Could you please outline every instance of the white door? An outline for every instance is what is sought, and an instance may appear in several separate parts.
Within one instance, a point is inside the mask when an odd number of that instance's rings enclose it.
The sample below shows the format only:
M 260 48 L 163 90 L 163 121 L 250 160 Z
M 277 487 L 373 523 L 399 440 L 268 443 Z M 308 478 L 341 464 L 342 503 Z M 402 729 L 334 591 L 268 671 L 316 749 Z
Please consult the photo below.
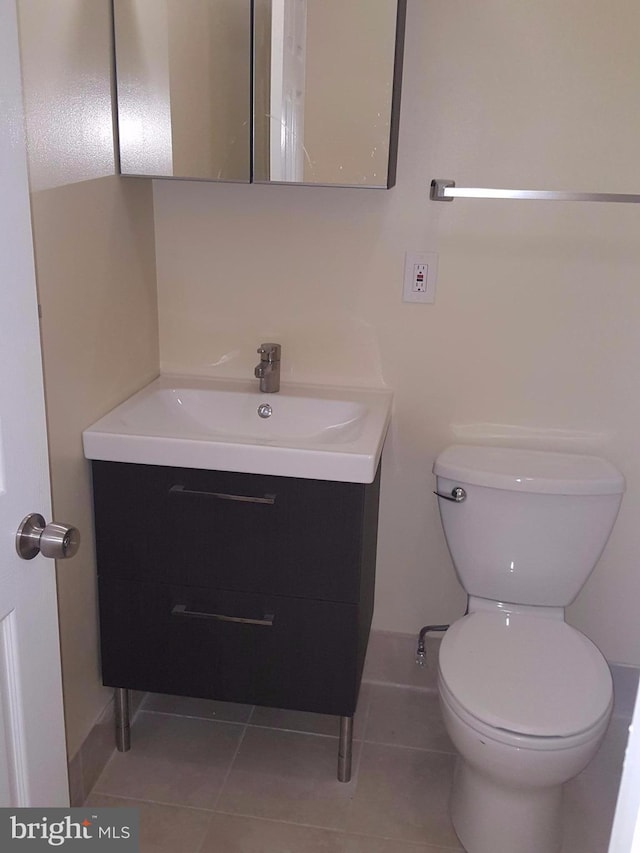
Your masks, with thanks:
M 640 689 L 636 697 L 635 707 L 626 750 L 623 770 L 608 853 L 640 853 Z
M 15 0 L 0 0 L 0 806 L 68 806 L 68 795 L 54 561 L 39 555 L 28 561 L 19 558 L 15 545 L 16 530 L 24 517 L 36 511 L 49 520 L 51 511 L 41 362 L 24 133 Z

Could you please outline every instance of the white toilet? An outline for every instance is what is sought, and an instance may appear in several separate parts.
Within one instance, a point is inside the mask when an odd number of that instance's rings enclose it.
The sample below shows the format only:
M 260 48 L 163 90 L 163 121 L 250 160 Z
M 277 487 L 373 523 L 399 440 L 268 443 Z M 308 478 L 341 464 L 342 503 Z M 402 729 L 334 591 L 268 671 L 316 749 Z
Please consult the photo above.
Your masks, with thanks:
M 445 725 L 458 752 L 451 802 L 451 820 L 467 853 L 556 853 L 561 847 L 562 784 L 580 772 L 593 757 L 607 728 L 614 700 L 608 664 L 594 644 L 564 621 L 564 609 L 577 595 L 599 559 L 614 524 L 624 489 L 624 478 L 614 466 L 598 457 L 505 448 L 455 445 L 442 452 L 434 463 L 441 520 L 457 574 L 468 595 L 468 614 L 452 625 L 444 635 L 439 656 L 438 684 Z

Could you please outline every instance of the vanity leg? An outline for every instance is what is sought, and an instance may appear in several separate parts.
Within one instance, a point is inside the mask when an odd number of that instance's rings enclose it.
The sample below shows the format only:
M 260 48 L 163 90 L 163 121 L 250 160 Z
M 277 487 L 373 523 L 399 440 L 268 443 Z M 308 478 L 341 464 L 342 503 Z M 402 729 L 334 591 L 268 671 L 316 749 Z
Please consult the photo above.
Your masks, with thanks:
M 128 689 L 122 688 L 116 688 L 114 692 L 115 726 L 116 749 L 121 752 L 125 752 L 130 750 L 130 724 L 129 701 L 129 693 Z
M 338 770 L 337 777 L 340 782 L 349 782 L 351 778 L 352 760 L 352 748 L 353 720 L 353 716 L 340 716 L 340 723 L 339 747 L 338 758 Z

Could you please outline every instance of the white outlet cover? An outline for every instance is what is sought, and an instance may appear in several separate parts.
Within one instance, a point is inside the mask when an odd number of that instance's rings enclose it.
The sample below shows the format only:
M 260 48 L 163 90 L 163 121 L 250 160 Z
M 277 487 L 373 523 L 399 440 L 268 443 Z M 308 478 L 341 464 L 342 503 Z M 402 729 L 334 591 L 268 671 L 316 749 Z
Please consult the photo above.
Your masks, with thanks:
M 403 295 L 403 301 L 411 303 L 435 303 L 435 291 L 437 276 L 438 253 L 432 252 L 414 252 L 406 251 L 405 256 Z M 420 292 L 413 289 L 413 279 L 414 267 L 418 264 L 424 264 L 427 270 L 425 291 Z

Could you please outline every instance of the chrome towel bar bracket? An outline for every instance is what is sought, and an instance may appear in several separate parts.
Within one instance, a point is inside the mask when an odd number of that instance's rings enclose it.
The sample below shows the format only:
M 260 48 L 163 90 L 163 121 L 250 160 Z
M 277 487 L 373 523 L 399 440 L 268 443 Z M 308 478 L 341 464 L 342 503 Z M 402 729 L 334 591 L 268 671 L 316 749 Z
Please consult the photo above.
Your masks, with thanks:
M 432 179 L 430 190 L 430 200 L 449 202 L 457 198 L 505 199 L 524 200 L 574 201 L 593 202 L 626 203 L 640 203 L 640 194 L 598 193 L 591 193 L 564 191 L 533 190 L 481 188 L 456 187 L 455 181 L 448 179 Z

